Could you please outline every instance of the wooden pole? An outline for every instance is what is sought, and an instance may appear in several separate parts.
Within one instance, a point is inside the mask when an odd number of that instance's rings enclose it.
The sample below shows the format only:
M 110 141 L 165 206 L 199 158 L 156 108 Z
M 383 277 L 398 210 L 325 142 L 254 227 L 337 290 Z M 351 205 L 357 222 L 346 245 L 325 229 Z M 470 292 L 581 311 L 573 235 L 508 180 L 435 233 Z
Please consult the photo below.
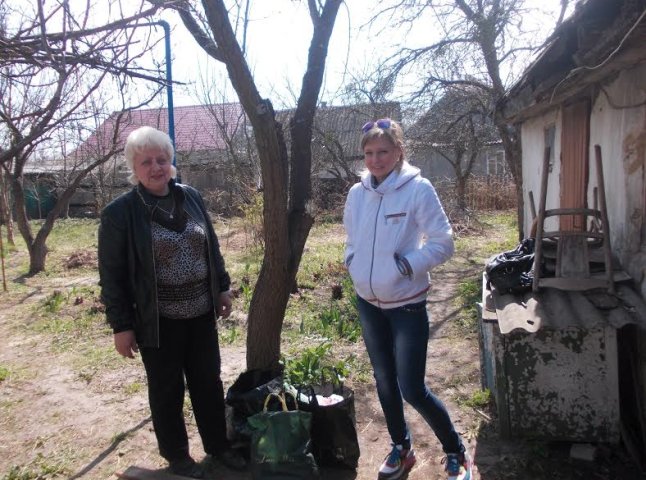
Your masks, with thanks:
M 597 183 L 599 195 L 599 203 L 604 239 L 603 247 L 607 281 L 609 293 L 614 293 L 614 277 L 612 259 L 612 254 L 610 241 L 609 222 L 607 213 L 607 209 L 604 180 L 602 157 L 602 153 L 600 145 L 594 145 L 596 163 Z
M 3 290 L 3 291 L 7 292 L 8 291 L 7 286 L 6 279 L 4 255 L 4 244 L 2 236 L 2 223 L 0 223 L 0 255 L 2 272 Z
M 533 270 L 533 279 L 532 292 L 538 292 L 539 286 L 542 255 L 542 245 L 544 226 L 546 207 L 546 202 L 548 182 L 549 172 L 550 148 L 549 146 L 545 148 L 544 153 L 539 204 L 539 208 L 537 217 L 535 243 L 535 254 Z

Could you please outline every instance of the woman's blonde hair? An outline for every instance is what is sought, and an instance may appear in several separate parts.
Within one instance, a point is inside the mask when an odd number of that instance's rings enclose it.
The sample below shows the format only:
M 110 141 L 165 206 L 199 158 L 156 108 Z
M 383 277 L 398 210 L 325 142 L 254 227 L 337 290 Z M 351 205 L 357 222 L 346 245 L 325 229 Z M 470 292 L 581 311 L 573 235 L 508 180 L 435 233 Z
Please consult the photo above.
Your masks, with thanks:
M 167 156 L 169 161 L 173 160 L 174 152 L 174 148 L 171 139 L 166 133 L 149 126 L 143 126 L 134 130 L 128 135 L 124 149 L 124 154 L 130 173 L 128 179 L 132 185 L 137 185 L 139 182 L 134 172 L 134 159 L 136 155 L 146 150 L 151 150 L 158 149 L 164 152 Z M 171 178 L 176 178 L 177 172 L 176 168 L 173 164 L 171 167 Z
M 378 120 L 369 122 L 364 125 L 362 129 L 362 135 L 360 141 L 360 150 L 362 154 L 367 143 L 376 138 L 382 137 L 389 141 L 394 146 L 399 148 L 401 152 L 401 156 L 395 167 L 398 171 L 403 164 L 405 156 L 404 139 L 403 131 L 399 123 L 389 118 L 384 118 Z

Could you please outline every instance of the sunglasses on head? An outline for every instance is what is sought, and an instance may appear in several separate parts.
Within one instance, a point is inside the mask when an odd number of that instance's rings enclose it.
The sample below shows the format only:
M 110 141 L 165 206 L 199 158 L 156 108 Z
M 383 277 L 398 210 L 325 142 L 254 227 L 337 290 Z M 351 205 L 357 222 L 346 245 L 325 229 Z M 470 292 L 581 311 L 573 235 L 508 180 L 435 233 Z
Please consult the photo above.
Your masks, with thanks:
M 391 128 L 391 119 L 387 118 L 383 118 L 375 121 L 371 121 L 364 124 L 362 128 L 362 133 L 366 133 L 376 126 L 381 129 L 387 129 Z

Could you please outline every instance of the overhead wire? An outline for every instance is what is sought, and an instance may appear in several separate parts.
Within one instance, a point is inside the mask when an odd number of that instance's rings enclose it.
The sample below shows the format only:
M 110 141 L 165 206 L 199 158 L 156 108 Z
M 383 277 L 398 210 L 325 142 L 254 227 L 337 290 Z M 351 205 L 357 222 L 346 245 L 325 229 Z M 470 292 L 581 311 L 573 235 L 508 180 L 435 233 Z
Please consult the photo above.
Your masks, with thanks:
M 583 65 L 573 69 L 554 87 L 550 100 L 550 104 L 553 102 L 557 89 L 566 81 L 578 72 L 582 70 L 595 70 L 605 65 L 613 57 L 618 53 L 626 41 L 635 29 L 640 23 L 646 15 L 646 9 L 645 9 L 623 37 L 615 49 L 600 63 L 594 66 Z

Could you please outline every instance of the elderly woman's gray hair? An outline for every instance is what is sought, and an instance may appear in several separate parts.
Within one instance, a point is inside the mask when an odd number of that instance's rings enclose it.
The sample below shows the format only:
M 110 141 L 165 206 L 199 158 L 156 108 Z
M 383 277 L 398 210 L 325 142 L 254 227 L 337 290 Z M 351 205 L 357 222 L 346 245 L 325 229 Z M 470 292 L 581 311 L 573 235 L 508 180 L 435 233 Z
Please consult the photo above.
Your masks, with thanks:
M 134 172 L 134 159 L 136 155 L 148 150 L 160 150 L 165 153 L 169 161 L 173 160 L 174 152 L 174 148 L 171 139 L 166 133 L 149 126 L 143 126 L 136 129 L 129 134 L 126 141 L 124 152 L 126 163 L 131 173 L 128 179 L 133 185 L 138 185 L 138 180 Z M 171 178 L 176 178 L 177 172 L 175 166 L 171 166 Z

